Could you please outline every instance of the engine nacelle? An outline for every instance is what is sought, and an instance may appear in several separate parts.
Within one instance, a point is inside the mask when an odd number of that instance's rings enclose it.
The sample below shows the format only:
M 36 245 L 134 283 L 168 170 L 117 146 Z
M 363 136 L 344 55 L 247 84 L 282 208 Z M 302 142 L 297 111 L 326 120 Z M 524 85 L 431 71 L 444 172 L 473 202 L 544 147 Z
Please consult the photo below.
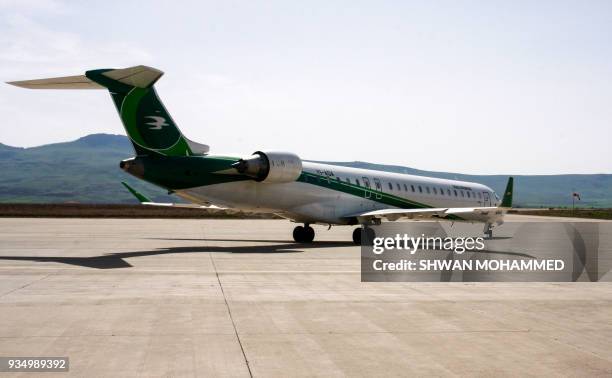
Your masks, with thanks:
M 272 183 L 277 183 L 292 182 L 298 179 L 302 171 L 302 160 L 295 154 L 287 152 L 265 151 L 256 151 L 251 157 L 241 159 L 232 165 L 238 172 L 254 179 L 259 182 Z

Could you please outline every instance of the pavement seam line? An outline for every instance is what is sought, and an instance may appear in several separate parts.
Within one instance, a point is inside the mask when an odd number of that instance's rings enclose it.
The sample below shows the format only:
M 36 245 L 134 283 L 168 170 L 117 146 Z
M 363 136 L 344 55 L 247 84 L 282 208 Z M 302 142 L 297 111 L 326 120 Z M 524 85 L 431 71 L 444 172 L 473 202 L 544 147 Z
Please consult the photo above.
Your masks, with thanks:
M 216 277 L 218 281 L 225 303 L 235 334 L 243 356 L 249 375 L 252 378 L 253 376 L 242 342 L 238 333 L 236 325 L 226 296 L 222 285 L 212 253 L 209 252 L 209 256 L 214 269 Z
M 9 291 L 5 293 L 0 295 L 0 298 L 4 297 L 13 293 L 17 291 L 25 288 L 33 284 L 46 279 L 47 278 L 57 273 L 50 273 L 38 279 L 30 282 L 22 286 Z

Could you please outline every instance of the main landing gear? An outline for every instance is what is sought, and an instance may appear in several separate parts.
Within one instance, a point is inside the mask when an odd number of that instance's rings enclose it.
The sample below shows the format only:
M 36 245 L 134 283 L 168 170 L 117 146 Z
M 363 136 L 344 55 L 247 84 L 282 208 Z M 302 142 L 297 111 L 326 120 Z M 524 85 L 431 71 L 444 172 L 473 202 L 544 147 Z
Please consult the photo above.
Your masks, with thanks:
M 371 228 L 366 226 L 362 231 L 362 227 L 359 227 L 354 230 L 352 235 L 353 241 L 356 245 L 372 245 L 373 241 L 376 236 L 374 229 Z M 362 243 L 362 235 L 366 236 L 364 241 L 363 239 L 363 244 Z
M 493 228 L 491 224 L 490 223 L 486 223 L 483 231 L 486 236 L 490 239 L 494 238 L 493 237 Z
M 308 224 L 303 225 L 305 226 L 298 226 L 294 228 L 293 233 L 293 237 L 296 243 L 310 243 L 314 240 L 315 234 L 314 229 Z

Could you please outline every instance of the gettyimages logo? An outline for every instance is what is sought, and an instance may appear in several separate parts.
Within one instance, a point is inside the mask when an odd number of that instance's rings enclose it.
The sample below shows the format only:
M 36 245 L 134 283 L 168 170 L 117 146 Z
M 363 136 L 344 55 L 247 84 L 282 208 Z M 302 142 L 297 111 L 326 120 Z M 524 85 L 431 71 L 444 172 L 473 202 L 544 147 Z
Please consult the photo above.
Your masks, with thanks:
M 373 253 L 377 254 L 381 254 L 386 251 L 394 250 L 399 251 L 406 251 L 412 255 L 420 250 L 424 251 L 429 250 L 439 250 L 452 251 L 458 254 L 462 254 L 467 251 L 480 251 L 484 250 L 485 246 L 483 237 L 427 237 L 424 233 L 417 237 L 410 236 L 407 234 L 396 234 L 395 237 L 375 237 L 373 240 Z
M 363 245 L 361 249 L 361 277 L 363 282 L 397 281 L 441 282 L 448 281 L 470 282 L 487 281 L 538 281 L 543 282 L 612 281 L 612 222 L 508 222 L 497 228 L 493 238 L 482 238 L 482 225 L 466 223 L 434 222 L 395 222 L 371 227 L 374 232 L 370 245 Z

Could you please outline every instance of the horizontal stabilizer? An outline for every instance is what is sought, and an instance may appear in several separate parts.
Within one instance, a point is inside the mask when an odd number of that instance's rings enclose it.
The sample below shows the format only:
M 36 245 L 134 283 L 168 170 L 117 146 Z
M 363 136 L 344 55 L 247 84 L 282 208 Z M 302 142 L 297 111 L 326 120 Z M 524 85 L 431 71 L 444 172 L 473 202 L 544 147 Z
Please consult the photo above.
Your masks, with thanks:
M 143 88 L 147 88 L 151 86 L 163 75 L 163 71 L 147 66 L 142 65 L 121 69 L 100 70 L 90 71 L 84 75 L 71 76 L 20 81 L 7 82 L 8 84 L 31 89 L 105 89 L 106 87 L 90 79 L 88 76 L 91 72 L 95 72 L 109 79 L 134 87 Z
M 7 84 L 30 89 L 106 89 L 103 86 L 91 80 L 84 75 L 78 75 L 76 76 L 71 76 L 51 78 L 42 79 L 7 82 Z

